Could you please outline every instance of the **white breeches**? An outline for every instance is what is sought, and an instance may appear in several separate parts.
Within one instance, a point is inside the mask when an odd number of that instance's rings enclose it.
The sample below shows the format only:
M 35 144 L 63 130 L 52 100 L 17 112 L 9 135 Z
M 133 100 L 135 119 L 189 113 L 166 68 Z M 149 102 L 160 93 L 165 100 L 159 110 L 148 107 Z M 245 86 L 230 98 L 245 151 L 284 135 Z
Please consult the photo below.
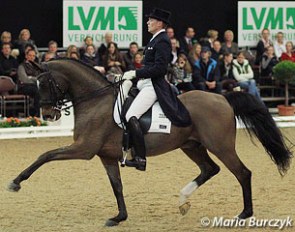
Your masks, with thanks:
M 143 80 L 139 80 L 137 84 L 137 87 L 140 91 L 134 100 L 126 114 L 126 121 L 128 122 L 130 118 L 134 116 L 138 119 L 156 102 L 157 98 L 157 96 L 152 83 L 151 79 L 145 79 Z

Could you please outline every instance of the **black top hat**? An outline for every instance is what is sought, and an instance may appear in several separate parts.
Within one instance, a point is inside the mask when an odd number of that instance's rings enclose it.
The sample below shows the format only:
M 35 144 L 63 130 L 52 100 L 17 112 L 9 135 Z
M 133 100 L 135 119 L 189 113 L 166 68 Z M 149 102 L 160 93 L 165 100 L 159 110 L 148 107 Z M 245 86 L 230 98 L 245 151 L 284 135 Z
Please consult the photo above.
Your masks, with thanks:
M 156 19 L 160 21 L 162 21 L 167 24 L 169 24 L 169 20 L 171 13 L 171 12 L 157 8 L 154 8 L 152 12 L 149 14 L 145 16 L 148 17 Z

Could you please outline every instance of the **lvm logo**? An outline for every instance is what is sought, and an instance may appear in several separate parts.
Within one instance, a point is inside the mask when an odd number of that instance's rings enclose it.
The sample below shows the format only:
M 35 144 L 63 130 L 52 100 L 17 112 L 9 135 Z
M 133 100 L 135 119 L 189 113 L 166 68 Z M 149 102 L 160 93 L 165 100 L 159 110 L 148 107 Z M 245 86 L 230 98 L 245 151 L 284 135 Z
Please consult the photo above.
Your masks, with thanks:
M 288 29 L 286 30 L 295 29 L 295 7 L 264 7 L 260 9 L 253 7 L 242 7 L 242 30 L 261 30 L 264 28 L 268 28 L 272 30 L 281 30 Z
M 93 6 L 89 7 L 89 10 L 81 6 L 70 6 L 67 8 L 68 12 L 68 30 L 72 31 L 87 30 L 138 30 L 138 7 L 115 7 L 113 6 L 109 7 Z

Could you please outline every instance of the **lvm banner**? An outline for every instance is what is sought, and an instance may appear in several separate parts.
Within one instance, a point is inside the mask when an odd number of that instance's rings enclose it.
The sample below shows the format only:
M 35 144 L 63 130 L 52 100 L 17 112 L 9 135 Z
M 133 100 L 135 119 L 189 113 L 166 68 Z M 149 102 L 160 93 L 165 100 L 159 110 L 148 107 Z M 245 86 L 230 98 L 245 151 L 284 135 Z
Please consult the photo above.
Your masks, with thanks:
M 86 36 L 90 36 L 93 37 L 94 45 L 99 46 L 104 40 L 104 36 L 106 32 L 111 32 L 113 35 L 113 41 L 117 43 L 120 48 L 127 48 L 131 42 L 135 41 L 142 47 L 142 1 L 110 1 L 88 0 L 63 0 L 63 46 L 66 47 L 72 44 L 77 46 L 81 46 Z
M 267 28 L 270 30 L 271 36 L 272 41 L 275 41 L 275 34 L 278 32 L 283 32 L 285 37 L 285 41 L 291 41 L 295 42 L 295 1 L 275 1 L 277 2 L 269 1 L 238 1 L 238 43 L 241 47 L 245 46 L 249 46 L 251 47 L 256 46 L 260 38 L 261 31 L 265 28 Z

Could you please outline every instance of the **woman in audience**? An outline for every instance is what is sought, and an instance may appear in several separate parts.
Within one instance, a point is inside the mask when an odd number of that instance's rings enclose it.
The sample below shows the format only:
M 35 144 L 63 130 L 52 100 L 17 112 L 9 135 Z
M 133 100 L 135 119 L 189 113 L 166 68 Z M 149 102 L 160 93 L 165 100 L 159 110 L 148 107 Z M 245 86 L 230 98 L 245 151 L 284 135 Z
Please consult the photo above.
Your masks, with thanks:
M 80 57 L 78 52 L 73 52 L 75 51 L 71 52 L 68 58 L 79 60 L 80 60 Z
M 194 44 L 192 49 L 189 53 L 188 59 L 190 63 L 191 66 L 193 67 L 195 63 L 196 62 L 200 59 L 201 55 L 201 51 L 202 47 L 199 43 L 195 44 Z
M 287 41 L 289 42 L 286 42 L 286 52 L 282 53 L 281 59 L 282 61 L 284 60 L 288 60 L 294 62 L 295 62 L 295 54 L 293 44 L 291 41 Z
M 25 60 L 19 65 L 17 73 L 18 73 L 19 83 L 18 87 L 19 87 L 18 91 L 22 94 L 27 95 L 34 99 L 34 105 L 33 109 L 30 109 L 30 115 L 39 117 L 40 115 L 39 97 L 37 83 L 37 77 L 39 74 L 39 72 L 31 62 L 34 62 L 36 57 L 36 51 L 32 49 L 31 49 L 26 52 L 25 56 Z
M 66 52 L 66 56 L 67 58 L 71 58 L 71 53 L 74 53 L 72 52 L 77 53 L 79 52 L 77 46 L 75 45 L 69 45 Z M 80 60 L 80 55 L 79 58 Z
M 208 37 L 204 38 L 200 40 L 200 44 L 204 47 L 208 47 L 212 49 L 213 49 L 213 45 L 214 41 L 216 41 L 218 38 L 218 31 L 216 30 L 212 30 L 212 29 L 208 31 L 207 34 Z
M 243 89 L 247 89 L 249 93 L 260 99 L 260 95 L 258 90 L 256 86 L 256 82 L 254 79 L 254 74 L 252 69 L 249 63 L 245 58 L 244 52 L 240 51 L 237 55 L 237 59 L 233 60 L 233 73 L 234 77 L 238 82 L 239 86 Z
M 282 53 L 286 52 L 286 42 L 284 40 L 284 34 L 282 32 L 278 32 L 276 35 L 276 41 L 274 43 L 274 48 L 275 54 L 278 59 L 280 59 L 280 58 L 282 54 Z
M 27 29 L 22 29 L 20 32 L 18 39 L 18 40 L 15 41 L 15 49 L 16 47 L 19 51 L 19 55 L 18 58 L 19 63 L 23 62 L 25 59 L 26 52 L 25 51 L 26 46 L 29 45 L 33 46 L 34 49 L 36 53 L 36 57 L 38 57 L 38 51 L 37 46 L 36 46 L 34 41 L 31 38 L 31 34 L 29 30 Z
M 233 43 L 234 35 L 233 31 L 229 30 L 228 30 L 224 32 L 224 43 L 222 43 L 221 50 L 222 54 L 229 53 L 233 54 L 233 56 L 235 59 L 239 50 L 238 48 L 238 44 L 234 42 Z
M 266 29 L 263 29 L 261 34 L 261 38 L 258 43 L 256 49 L 256 55 L 255 64 L 258 65 L 261 63 L 262 57 L 262 56 L 266 50 L 269 46 L 273 46 L 273 44 L 271 40 L 270 39 L 270 33 L 269 29 L 265 28 Z
M 173 77 L 174 77 L 172 81 L 175 86 L 176 86 L 180 93 L 186 92 L 188 91 L 195 90 L 195 89 L 192 83 L 192 68 L 185 54 L 181 53 L 182 54 L 179 54 L 177 61 L 174 67 L 173 68 L 174 73 Z
M 83 57 L 84 53 L 86 52 L 87 46 L 91 45 L 95 48 L 94 49 L 96 53 L 96 49 L 95 46 L 93 42 L 93 38 L 90 36 L 86 36 L 84 40 L 84 44 L 83 46 L 79 48 L 80 57 Z
M 142 68 L 143 66 L 143 62 L 142 64 L 143 58 L 143 57 L 142 53 L 138 52 L 134 55 L 133 60 L 133 61 L 132 65 L 133 63 L 133 68 L 130 70 L 137 70 Z
M 271 79 L 272 75 L 273 71 L 272 73 L 273 68 L 278 62 L 278 60 L 276 56 L 275 57 L 274 48 L 273 46 L 269 46 L 266 50 L 262 57 L 261 68 L 261 77 L 267 77 Z
M 2 43 L 3 44 L 11 43 L 12 37 L 11 38 L 11 33 L 7 31 L 3 31 L 1 35 L 0 47 L 2 47 Z M 12 47 L 11 48 L 12 50 Z
M 106 70 L 107 74 L 123 74 L 123 73 L 125 70 L 125 65 L 122 57 L 116 43 L 112 42 L 109 42 L 107 46 L 107 50 L 103 58 L 103 62 L 105 70 Z

